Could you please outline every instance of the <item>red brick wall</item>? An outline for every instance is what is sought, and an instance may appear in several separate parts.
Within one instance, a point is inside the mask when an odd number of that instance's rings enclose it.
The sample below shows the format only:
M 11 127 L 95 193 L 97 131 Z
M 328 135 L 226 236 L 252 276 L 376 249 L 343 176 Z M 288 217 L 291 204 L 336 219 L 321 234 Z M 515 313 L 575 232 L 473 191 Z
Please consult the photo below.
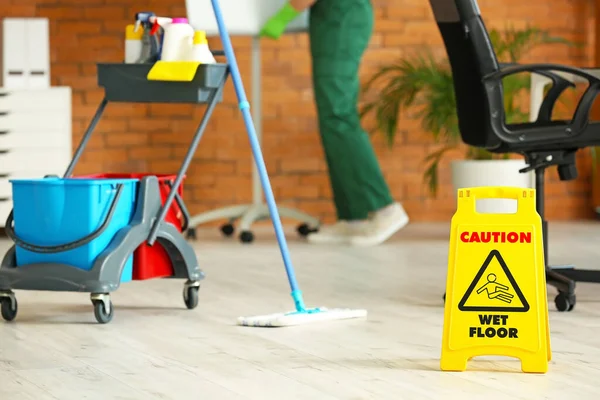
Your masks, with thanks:
M 263 46 L 263 122 L 265 156 L 278 202 L 297 207 L 329 220 L 334 216 L 326 170 L 315 121 L 306 35 L 286 37 L 277 42 L 265 40 Z M 161 15 L 182 16 L 185 12 L 185 0 L 3 0 L 0 4 L 0 16 L 25 17 L 37 16 L 51 18 L 52 81 L 54 85 L 70 85 L 73 89 L 73 127 L 75 144 L 79 140 L 103 93 L 96 85 L 95 62 L 119 62 L 123 56 L 123 31 L 137 10 L 152 10 Z M 170 173 L 176 171 L 203 110 L 184 105 L 140 105 L 114 104 L 109 106 L 76 172 L 141 172 Z M 232 85 L 228 82 L 224 102 L 218 106 L 188 174 L 185 195 L 189 208 L 195 213 L 218 206 L 251 201 L 251 166 L 250 152 L 241 116 L 237 109 Z M 590 65 L 592 61 L 593 13 L 592 2 L 581 0 L 532 1 L 512 0 L 480 0 L 480 6 L 488 27 L 502 28 L 508 23 L 518 27 L 528 24 L 551 30 L 555 34 L 588 44 L 580 48 L 554 47 L 539 48 L 524 61 L 548 61 L 578 65 Z M 423 159 L 434 146 L 415 120 L 410 120 L 402 126 L 396 146 L 389 150 L 378 136 L 374 137 L 374 143 L 386 176 L 396 198 L 404 203 L 413 220 L 447 221 L 453 212 L 453 193 L 449 180 L 448 158 L 442 168 L 442 186 L 438 198 L 432 200 L 422 182 Z M 427 2 L 420 0 L 373 0 L 376 7 L 376 30 L 362 70 L 364 78 L 379 64 L 416 51 L 425 44 L 436 45 L 441 52 L 441 41 Z M 591 215 L 589 154 L 580 155 L 580 178 L 575 182 L 559 183 L 553 170 L 549 177 L 548 212 L 550 219 L 573 219 Z M 234 38 L 233 42 L 248 93 L 250 89 L 250 41 L 246 38 Z M 212 48 L 218 48 L 219 44 L 213 41 Z

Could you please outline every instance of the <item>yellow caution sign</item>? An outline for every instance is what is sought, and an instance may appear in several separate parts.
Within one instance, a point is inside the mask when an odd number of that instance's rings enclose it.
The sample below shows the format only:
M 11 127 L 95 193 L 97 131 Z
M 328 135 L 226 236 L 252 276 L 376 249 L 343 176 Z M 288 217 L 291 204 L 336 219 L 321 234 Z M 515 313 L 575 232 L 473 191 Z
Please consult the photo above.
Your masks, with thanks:
M 530 189 L 503 187 L 483 187 L 458 190 L 457 210 L 452 220 L 451 228 L 441 361 L 441 369 L 447 371 L 464 371 L 467 366 L 467 361 L 476 356 L 507 356 L 520 359 L 523 372 L 546 373 L 551 355 L 548 320 L 548 313 L 541 219 L 535 208 L 535 191 Z M 517 212 L 513 214 L 494 214 L 478 213 L 475 208 L 478 199 L 517 199 Z

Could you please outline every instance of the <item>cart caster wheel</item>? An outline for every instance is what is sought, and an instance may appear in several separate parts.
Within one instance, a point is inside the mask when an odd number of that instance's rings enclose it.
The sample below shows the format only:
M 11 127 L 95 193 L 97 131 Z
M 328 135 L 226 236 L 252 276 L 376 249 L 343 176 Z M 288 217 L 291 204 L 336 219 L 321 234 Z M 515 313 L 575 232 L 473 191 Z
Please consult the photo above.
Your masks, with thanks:
M 114 311 L 112 303 L 109 299 L 108 304 L 109 311 L 106 310 L 104 302 L 100 300 L 94 300 L 93 302 L 94 310 L 94 314 L 96 319 L 98 323 L 103 324 L 109 323 L 112 320 Z
M 446 298 L 446 293 L 444 293 L 443 296 L 443 301 L 445 304 Z
M 563 312 L 568 311 L 572 311 L 574 308 L 576 303 L 576 299 L 575 295 L 569 296 L 563 292 L 559 292 L 559 293 L 555 298 L 555 305 L 558 311 Z
M 297 230 L 298 234 L 304 237 L 305 237 L 312 233 L 318 232 L 319 229 L 310 227 L 307 223 L 301 223 L 297 228 Z
M 189 228 L 186 233 L 186 238 L 189 239 L 194 240 L 197 238 L 196 229 L 194 228 Z
M 3 319 L 8 322 L 13 321 L 16 317 L 18 310 L 18 304 L 16 299 L 14 295 L 11 297 L 5 297 L 1 298 L 1 306 L 0 304 L 1 314 Z
M 241 242 L 245 243 L 249 243 L 253 242 L 254 238 L 254 234 L 250 231 L 242 231 L 240 234 L 239 238 Z
M 189 309 L 194 309 L 197 307 L 199 300 L 199 285 L 197 286 L 190 286 L 186 285 L 184 288 L 184 302 L 188 310 Z
M 232 236 L 235 230 L 235 229 L 233 225 L 233 224 L 229 223 L 222 225 L 220 228 L 221 231 L 224 236 L 228 237 Z

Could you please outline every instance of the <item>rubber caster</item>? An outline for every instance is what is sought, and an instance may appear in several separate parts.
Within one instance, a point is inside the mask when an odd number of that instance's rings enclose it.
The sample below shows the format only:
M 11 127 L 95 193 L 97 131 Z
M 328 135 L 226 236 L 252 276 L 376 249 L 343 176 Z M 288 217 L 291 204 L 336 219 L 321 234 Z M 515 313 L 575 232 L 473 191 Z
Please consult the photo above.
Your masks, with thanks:
M 576 296 L 574 295 L 569 296 L 563 292 L 559 292 L 559 293 L 555 298 L 555 305 L 558 311 L 563 312 L 567 311 L 571 311 L 574 309 L 576 302 Z
M 3 319 L 8 322 L 12 321 L 16 318 L 18 310 L 18 304 L 15 296 L 12 293 L 10 296 L 2 297 L 0 300 L 0 308 L 1 314 Z
M 220 228 L 221 233 L 225 236 L 228 237 L 232 236 L 235 230 L 235 229 L 233 225 L 233 224 L 229 223 L 222 225 Z
M 319 229 L 310 227 L 307 223 L 301 223 L 297 228 L 297 230 L 298 234 L 304 237 L 305 237 L 312 233 L 318 232 Z
M 185 284 L 183 294 L 184 302 L 187 308 L 191 310 L 196 308 L 199 302 L 199 290 L 200 286 L 199 282 L 190 282 L 190 281 Z
M 242 231 L 239 236 L 240 241 L 244 243 L 249 243 L 253 242 L 254 238 L 254 234 L 250 231 Z
M 194 228 L 189 228 L 186 232 L 186 238 L 188 239 L 195 240 L 197 237 L 196 229 Z
M 444 293 L 443 296 L 443 301 L 445 304 L 446 298 L 446 293 Z
M 97 294 L 91 296 L 94 309 L 94 315 L 98 323 L 103 324 L 109 323 L 113 318 L 114 313 L 114 309 L 111 301 L 109 295 L 103 294 Z

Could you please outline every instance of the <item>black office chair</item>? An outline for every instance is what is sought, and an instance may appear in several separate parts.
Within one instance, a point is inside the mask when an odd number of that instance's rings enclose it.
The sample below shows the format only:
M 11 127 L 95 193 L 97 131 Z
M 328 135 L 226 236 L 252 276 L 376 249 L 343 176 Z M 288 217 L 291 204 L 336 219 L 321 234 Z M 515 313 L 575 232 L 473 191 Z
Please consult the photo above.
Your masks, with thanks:
M 446 48 L 453 76 L 459 126 L 462 139 L 467 145 L 483 148 L 495 153 L 517 153 L 523 155 L 528 166 L 520 172 L 535 171 L 536 207 L 542 221 L 545 260 L 548 264 L 548 244 L 547 223 L 544 217 L 544 175 L 547 167 L 557 166 L 560 181 L 572 180 L 578 176 L 574 157 L 579 149 L 600 145 L 600 123 L 590 122 L 590 108 L 600 90 L 600 79 L 581 69 L 556 64 L 502 65 L 498 62 L 476 0 L 429 0 Z M 505 122 L 502 78 L 521 72 L 536 73 L 550 78 L 553 84 L 544 99 L 535 122 L 514 124 Z M 600 271 L 578 270 L 571 266 L 559 267 L 546 266 L 547 283 L 557 288 L 558 294 L 554 300 L 558 311 L 571 311 L 576 303 L 575 282 L 587 282 L 600 283 Z M 555 73 L 556 71 L 569 73 L 585 78 L 590 84 L 581 98 L 572 119 L 551 121 L 551 116 L 555 103 L 564 90 L 575 85 Z

